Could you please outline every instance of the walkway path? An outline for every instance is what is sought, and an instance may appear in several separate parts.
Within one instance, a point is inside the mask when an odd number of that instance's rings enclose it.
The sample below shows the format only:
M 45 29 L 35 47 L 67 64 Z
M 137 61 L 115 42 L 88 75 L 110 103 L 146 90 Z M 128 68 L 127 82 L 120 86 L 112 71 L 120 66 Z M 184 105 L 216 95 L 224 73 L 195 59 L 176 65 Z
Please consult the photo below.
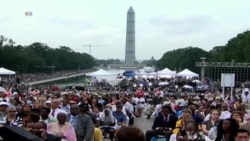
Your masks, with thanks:
M 142 117 L 140 118 L 136 118 L 135 121 L 135 126 L 138 127 L 145 132 L 150 129 L 151 129 L 153 124 L 154 118 L 148 119 L 145 118 L 147 117 Z
M 85 75 L 87 73 L 79 73 L 81 74 L 76 74 L 72 75 L 59 77 L 55 78 L 49 79 L 38 81 L 27 83 L 27 85 L 35 85 L 44 83 L 51 82 L 59 80 L 63 80 L 64 79 L 76 77 Z

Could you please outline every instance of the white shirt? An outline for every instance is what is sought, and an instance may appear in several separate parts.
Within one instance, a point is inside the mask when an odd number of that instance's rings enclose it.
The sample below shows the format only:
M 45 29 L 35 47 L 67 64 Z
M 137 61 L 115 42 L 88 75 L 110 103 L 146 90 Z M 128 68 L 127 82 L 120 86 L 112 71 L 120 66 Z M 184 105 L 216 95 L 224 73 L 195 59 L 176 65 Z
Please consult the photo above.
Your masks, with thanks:
M 136 102 L 137 100 L 136 104 L 138 105 L 135 105 L 139 108 L 144 108 L 146 104 L 145 99 L 146 98 L 140 97 L 142 98 L 137 98 Z
M 219 119 L 227 119 L 231 117 L 231 113 L 228 111 L 222 111 L 220 117 L 219 115 Z M 209 114 L 205 117 L 204 121 L 208 121 L 210 118 L 210 114 Z
M 52 115 L 53 111 L 53 109 L 51 109 L 51 111 L 49 115 L 50 117 L 57 118 L 58 113 L 63 113 L 67 114 L 67 112 L 61 109 L 57 108 L 57 110 L 56 108 L 54 112 L 54 116 Z
M 241 95 L 243 103 L 245 103 L 250 102 L 250 98 L 250 93 L 249 90 L 245 90 L 241 93 L 243 94 Z M 249 94 L 247 95 L 245 95 L 245 92 L 248 92 Z M 249 88 L 244 88 L 247 89 Z
M 126 110 L 132 114 L 134 110 L 133 105 L 128 102 L 127 102 L 123 105 L 125 109 Z
M 158 116 L 159 113 L 162 107 L 162 104 L 157 104 L 154 110 L 153 114 L 155 117 Z

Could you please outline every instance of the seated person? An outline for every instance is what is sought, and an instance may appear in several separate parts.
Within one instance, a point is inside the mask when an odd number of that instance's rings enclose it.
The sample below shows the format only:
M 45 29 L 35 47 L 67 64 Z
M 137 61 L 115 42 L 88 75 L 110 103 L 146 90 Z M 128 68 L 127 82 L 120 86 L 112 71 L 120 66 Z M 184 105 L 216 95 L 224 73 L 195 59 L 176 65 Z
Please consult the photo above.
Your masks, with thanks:
M 173 133 L 170 137 L 170 141 L 174 141 L 176 140 L 176 136 L 180 133 L 181 133 L 181 132 L 184 128 L 187 122 L 188 123 L 190 121 L 195 121 L 192 117 L 192 111 L 188 108 L 186 108 L 182 110 L 182 114 L 181 117 L 176 123 L 175 130 L 174 128 Z
M 115 132 L 115 128 L 114 125 L 116 124 L 116 120 L 115 117 L 113 117 L 111 110 L 107 109 L 104 109 L 104 113 L 100 118 L 101 127 L 100 127 L 104 134 L 105 136 L 105 133 L 108 133 L 111 141 L 113 141 Z
M 189 122 L 185 125 L 184 130 L 181 131 L 177 136 L 176 140 L 179 141 L 205 141 L 205 137 L 203 133 L 200 131 L 199 130 L 198 124 L 196 122 L 192 121 Z
M 146 133 L 146 141 L 150 141 L 152 137 L 159 135 L 164 135 L 166 138 L 166 140 L 169 140 L 170 136 L 172 133 L 172 129 L 176 128 L 175 127 L 176 122 L 178 118 L 177 118 L 176 114 L 172 111 L 170 106 L 169 105 L 166 105 L 162 106 L 160 113 L 155 119 L 152 128 L 154 130 L 148 130 Z
M 208 135 L 209 131 L 212 127 L 217 126 L 217 125 L 219 121 L 219 111 L 217 109 L 213 109 L 210 114 L 211 115 L 209 120 L 208 121 L 204 121 L 202 124 L 202 128 L 201 128 L 204 134 L 207 135 Z
M 117 122 L 116 127 L 114 128 L 118 129 L 122 127 L 122 126 L 126 126 L 127 124 L 126 125 L 127 121 L 127 118 L 125 114 L 124 114 L 122 110 L 123 106 L 119 104 L 117 104 L 116 107 L 116 111 L 113 112 L 113 116 L 114 116 Z

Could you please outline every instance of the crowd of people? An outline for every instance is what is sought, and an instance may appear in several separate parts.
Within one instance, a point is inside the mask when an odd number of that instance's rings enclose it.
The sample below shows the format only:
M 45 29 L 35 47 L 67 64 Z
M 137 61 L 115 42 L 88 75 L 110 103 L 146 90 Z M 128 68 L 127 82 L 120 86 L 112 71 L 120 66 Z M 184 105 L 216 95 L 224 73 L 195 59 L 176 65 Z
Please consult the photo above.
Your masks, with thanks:
M 157 87 L 146 89 L 141 86 L 137 86 L 133 91 L 129 91 L 122 89 L 112 89 L 109 91 L 81 91 L 74 89 L 59 90 L 55 91 L 50 87 L 41 89 L 22 87 L 16 85 L 12 87 L 0 86 L 0 123 L 4 126 L 14 126 L 22 128 L 46 141 L 102 141 L 105 139 L 113 141 L 155 141 L 159 140 L 174 141 L 244 141 L 249 140 L 250 122 L 250 116 L 247 112 L 249 109 L 250 98 L 249 89 L 245 87 L 236 92 L 233 96 L 227 92 L 222 96 L 220 91 L 207 91 L 201 94 L 192 94 L 188 92 L 179 92 L 178 94 L 170 92 L 165 88 Z M 142 118 L 147 118 L 149 122 L 153 119 L 152 129 L 148 129 L 145 133 L 135 125 L 135 118 L 141 119 Z
M 39 81 L 44 80 L 55 78 L 66 76 L 77 74 L 79 74 L 93 71 L 94 69 L 86 69 L 82 70 L 71 70 L 57 71 L 53 72 L 35 73 L 19 73 L 14 76 L 8 76 L 10 75 L 2 76 L 0 78 L 1 78 L 0 81 L 2 81 L 8 83 L 8 82 L 12 83 L 14 82 L 26 84 L 27 83 Z

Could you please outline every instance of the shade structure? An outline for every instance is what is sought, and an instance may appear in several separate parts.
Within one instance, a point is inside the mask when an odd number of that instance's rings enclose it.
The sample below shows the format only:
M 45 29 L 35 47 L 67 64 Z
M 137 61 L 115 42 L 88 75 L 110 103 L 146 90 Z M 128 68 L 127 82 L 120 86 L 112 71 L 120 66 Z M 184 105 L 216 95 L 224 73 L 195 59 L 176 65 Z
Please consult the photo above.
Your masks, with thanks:
M 142 69 L 139 69 L 136 73 L 138 77 L 143 78 L 155 78 L 157 75 L 157 73 L 153 71 L 149 72 L 151 71 L 147 71 L 146 73 L 145 68 Z
M 199 77 L 199 75 L 198 74 L 193 72 L 188 69 L 185 69 L 180 72 L 176 74 L 178 75 L 175 76 L 184 77 Z
M 102 69 L 98 69 L 100 70 L 93 72 L 85 74 L 88 76 L 94 76 L 92 77 L 99 76 L 104 76 L 113 75 L 111 73 Z
M 160 75 L 172 75 L 172 76 L 176 75 L 176 71 L 173 71 L 167 68 L 164 68 L 164 69 L 157 72 L 159 76 Z
M 0 75 L 12 75 L 16 74 L 16 72 L 2 67 L 0 69 Z

